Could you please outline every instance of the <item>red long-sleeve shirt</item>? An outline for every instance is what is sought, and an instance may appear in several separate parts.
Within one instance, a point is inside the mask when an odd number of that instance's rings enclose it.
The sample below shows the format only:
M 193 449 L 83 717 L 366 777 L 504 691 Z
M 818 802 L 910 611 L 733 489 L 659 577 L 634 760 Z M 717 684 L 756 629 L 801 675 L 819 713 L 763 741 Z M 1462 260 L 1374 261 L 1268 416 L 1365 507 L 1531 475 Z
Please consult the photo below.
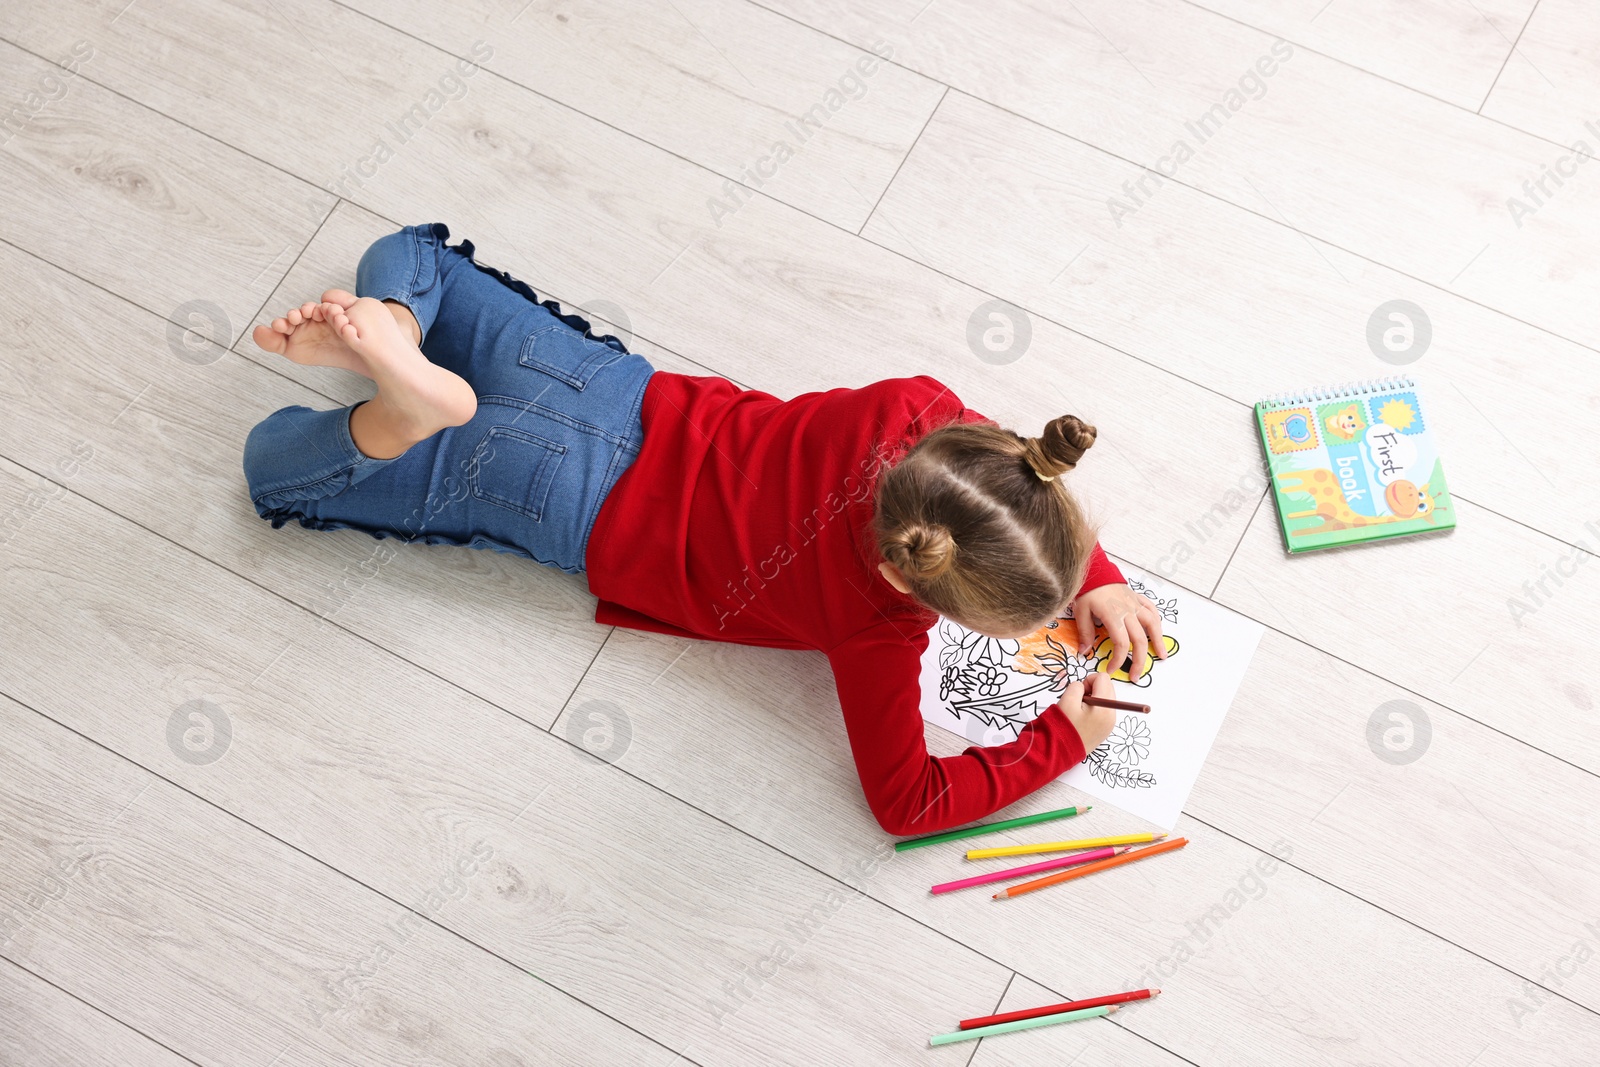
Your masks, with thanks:
M 1084 759 L 1082 739 L 1057 705 L 1045 710 L 1008 745 L 968 747 L 960 756 L 935 758 L 927 753 L 920 710 L 919 664 L 937 615 L 892 587 L 881 575 L 869 528 L 874 477 L 929 430 L 948 422 L 985 420 L 931 376 L 883 380 L 866 386 L 807 393 L 786 401 L 720 378 L 657 371 L 647 385 L 642 408 L 644 439 L 639 455 L 602 502 L 586 551 L 586 569 L 599 623 L 687 637 L 824 652 L 828 656 L 855 761 L 868 805 L 883 829 L 897 835 L 928 833 L 977 820 L 1037 789 Z M 1125 579 L 1097 545 L 1082 590 Z

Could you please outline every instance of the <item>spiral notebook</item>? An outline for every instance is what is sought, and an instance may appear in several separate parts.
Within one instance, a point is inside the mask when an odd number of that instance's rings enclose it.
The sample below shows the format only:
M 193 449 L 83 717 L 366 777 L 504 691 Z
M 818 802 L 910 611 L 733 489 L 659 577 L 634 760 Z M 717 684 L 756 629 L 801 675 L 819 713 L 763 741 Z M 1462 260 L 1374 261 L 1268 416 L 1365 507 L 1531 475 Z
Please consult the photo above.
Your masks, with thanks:
M 1256 403 L 1254 411 L 1265 450 L 1281 527 L 1288 552 L 1293 553 L 1455 527 L 1455 517 L 1433 431 L 1412 378 L 1393 377 L 1280 395 Z

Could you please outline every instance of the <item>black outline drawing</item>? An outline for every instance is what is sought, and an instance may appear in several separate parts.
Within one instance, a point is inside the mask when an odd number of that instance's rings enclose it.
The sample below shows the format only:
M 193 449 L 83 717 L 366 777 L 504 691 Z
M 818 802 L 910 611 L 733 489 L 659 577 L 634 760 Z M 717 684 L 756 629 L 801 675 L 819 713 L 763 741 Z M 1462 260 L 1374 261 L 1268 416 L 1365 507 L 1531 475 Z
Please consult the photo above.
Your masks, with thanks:
M 1044 638 L 1053 655 L 1037 657 L 1041 665 L 1053 671 L 1045 676 L 1016 670 L 1014 664 L 1021 647 L 1017 640 L 994 638 L 968 631 L 943 618 L 938 625 L 940 678 L 939 701 L 959 723 L 967 716 L 992 731 L 1008 732 L 1013 740 L 1024 726 L 1052 704 L 1072 681 L 1081 680 L 1094 670 L 1096 658 L 1080 656 L 1047 633 Z M 1157 778 L 1137 766 L 1147 757 L 1152 740 L 1148 725 L 1134 716 L 1124 716 L 1112 736 L 1086 756 L 1083 762 L 1095 778 L 1109 787 L 1135 789 L 1155 787 Z M 1154 603 L 1164 622 L 1175 623 L 1178 617 L 1178 597 L 1161 598 L 1153 588 L 1134 578 L 1128 586 Z M 1008 682 L 1022 680 L 1022 687 L 1008 690 Z M 1070 606 L 1063 618 L 1073 618 Z

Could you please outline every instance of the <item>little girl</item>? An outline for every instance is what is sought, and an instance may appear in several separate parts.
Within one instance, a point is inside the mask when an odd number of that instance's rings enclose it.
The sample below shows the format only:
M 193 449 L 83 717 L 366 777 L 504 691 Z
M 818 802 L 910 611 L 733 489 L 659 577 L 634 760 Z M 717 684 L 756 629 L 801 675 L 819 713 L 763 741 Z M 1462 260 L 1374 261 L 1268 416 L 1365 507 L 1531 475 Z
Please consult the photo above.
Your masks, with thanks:
M 919 707 L 919 663 L 938 613 L 990 637 L 1023 637 L 1073 608 L 1080 652 L 1091 649 L 1097 620 L 1113 641 L 1112 664 L 1164 654 L 1158 613 L 1125 583 L 1058 475 L 1075 467 L 1096 431 L 1071 415 L 1053 420 L 1039 438 L 1022 438 L 979 415 L 928 375 L 808 393 L 787 401 L 716 378 L 664 372 L 508 275 L 475 263 L 470 241 L 447 247 L 448 229 L 438 223 L 404 228 L 373 243 L 358 264 L 356 294 L 334 289 L 253 332 L 257 345 L 297 362 L 342 367 L 375 380 L 375 398 L 337 411 L 282 408 L 251 429 L 243 455 L 253 506 L 277 528 L 287 523 L 513 553 L 586 578 L 597 599 L 596 622 L 680 636 L 826 653 L 867 802 L 882 828 L 895 835 L 931 833 L 987 816 L 1066 772 L 1111 733 L 1115 713 L 1082 705 L 1085 683 L 1075 683 L 1012 742 L 933 759 L 926 750 Z M 1109 678 L 1093 674 L 1090 691 L 1110 696 Z

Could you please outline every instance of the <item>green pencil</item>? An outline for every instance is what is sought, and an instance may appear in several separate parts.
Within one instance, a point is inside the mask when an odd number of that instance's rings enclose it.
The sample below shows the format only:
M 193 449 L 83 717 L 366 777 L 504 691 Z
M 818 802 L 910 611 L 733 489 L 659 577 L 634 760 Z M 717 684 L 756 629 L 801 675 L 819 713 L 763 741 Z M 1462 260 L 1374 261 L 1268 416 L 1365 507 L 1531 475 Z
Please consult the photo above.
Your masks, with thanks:
M 958 829 L 895 843 L 895 850 L 899 851 L 1019 827 L 1028 826 L 1056 819 L 1072 817 L 1092 809 L 1092 805 L 1083 808 L 1071 807 L 997 822 Z
M 1107 1015 L 1118 1010 L 1118 1006 L 1100 1006 L 1064 1012 L 937 1035 L 930 1038 L 930 1044 L 936 1046 L 1066 1022 Z

